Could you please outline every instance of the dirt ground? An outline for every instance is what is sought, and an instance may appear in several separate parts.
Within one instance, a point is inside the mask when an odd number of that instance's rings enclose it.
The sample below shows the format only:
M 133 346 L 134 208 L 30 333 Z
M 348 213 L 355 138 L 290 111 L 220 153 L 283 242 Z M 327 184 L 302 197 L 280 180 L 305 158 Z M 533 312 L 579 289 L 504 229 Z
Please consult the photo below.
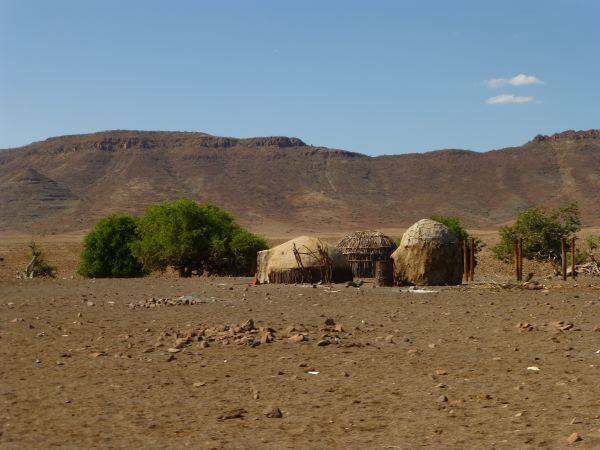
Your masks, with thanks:
M 1 448 L 97 448 L 318 449 L 376 448 L 385 449 L 448 448 L 567 448 L 567 438 L 575 431 L 583 438 L 572 447 L 600 449 L 600 287 L 569 282 L 541 291 L 504 289 L 487 284 L 435 289 L 437 293 L 401 292 L 399 288 L 344 287 L 248 286 L 248 279 L 181 279 L 158 278 L 138 280 L 98 280 L 8 281 L 0 283 L 1 423 Z M 242 324 L 251 318 L 257 327 L 271 327 L 273 342 L 253 346 L 236 341 L 225 328 L 205 346 L 197 337 L 179 348 L 176 338 L 207 327 Z M 174 306 L 132 307 L 153 298 L 173 298 L 189 294 L 198 304 Z M 306 342 L 290 342 L 290 325 L 306 335 Z M 264 412 L 275 406 L 284 417 L 268 418 Z M 325 346 L 316 345 L 323 337 L 332 343 Z
M 296 286 L 250 286 L 248 278 L 207 278 L 179 279 L 166 276 L 127 280 L 84 280 L 74 276 L 78 239 L 43 241 L 62 269 L 56 280 L 16 280 L 10 273 L 20 244 L 15 240 L 0 242 L 5 258 L 0 296 L 0 449 L 90 448 L 313 449 L 457 449 L 600 448 L 600 280 L 582 278 L 565 282 L 535 276 L 547 289 L 527 290 L 500 284 L 510 280 L 510 268 L 483 258 L 475 283 L 457 287 L 432 288 L 430 293 L 407 292 L 406 288 L 373 288 L 369 282 L 360 288 Z M 569 445 L 571 434 L 578 433 L 580 440 Z M 541 275 L 548 268 L 539 266 L 533 270 Z

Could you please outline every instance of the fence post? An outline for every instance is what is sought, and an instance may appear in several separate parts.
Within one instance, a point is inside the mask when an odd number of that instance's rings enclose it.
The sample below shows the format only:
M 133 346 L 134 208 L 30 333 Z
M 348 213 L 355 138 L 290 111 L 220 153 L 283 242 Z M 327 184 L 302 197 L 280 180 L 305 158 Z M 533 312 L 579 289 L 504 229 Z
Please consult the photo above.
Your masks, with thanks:
M 465 283 L 469 281 L 469 274 L 467 264 L 467 244 L 466 240 L 463 240 L 462 245 L 463 243 L 463 271 Z
M 523 264 L 522 245 L 522 238 L 518 238 L 518 251 L 519 271 L 519 281 L 523 281 Z
M 561 238 L 561 248 L 562 268 L 562 273 L 563 279 L 565 282 L 567 278 L 566 271 L 567 264 L 566 255 L 566 242 L 565 238 Z
M 519 272 L 518 251 L 518 240 L 514 240 L 513 245 L 513 255 L 515 271 L 516 280 L 519 281 Z
M 572 270 L 571 275 L 574 280 L 576 278 L 575 265 L 575 242 L 576 238 L 574 237 L 572 238 L 571 239 L 571 268 Z
M 474 238 L 470 238 L 470 268 L 469 273 L 470 281 L 474 281 Z

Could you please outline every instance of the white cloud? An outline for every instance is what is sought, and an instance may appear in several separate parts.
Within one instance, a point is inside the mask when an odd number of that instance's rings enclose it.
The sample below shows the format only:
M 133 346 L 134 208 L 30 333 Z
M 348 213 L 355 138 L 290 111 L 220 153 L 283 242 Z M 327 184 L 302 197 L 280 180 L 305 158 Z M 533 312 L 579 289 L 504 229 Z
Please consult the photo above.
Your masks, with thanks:
M 529 103 L 535 100 L 530 96 L 516 96 L 512 94 L 504 94 L 488 98 L 485 103 L 490 105 L 501 104 L 518 104 Z
M 542 80 L 535 76 L 522 74 L 519 74 L 511 78 L 496 78 L 485 81 L 486 85 L 491 88 L 499 88 L 506 85 L 517 86 L 522 86 L 536 84 L 545 84 Z

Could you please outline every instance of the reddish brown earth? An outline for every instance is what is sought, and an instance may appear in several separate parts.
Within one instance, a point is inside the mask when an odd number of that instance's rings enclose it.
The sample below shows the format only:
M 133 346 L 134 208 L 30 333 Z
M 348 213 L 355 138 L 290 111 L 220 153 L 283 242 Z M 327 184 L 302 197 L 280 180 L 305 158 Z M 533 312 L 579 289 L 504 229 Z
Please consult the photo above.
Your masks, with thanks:
M 343 449 L 482 449 L 570 448 L 566 439 L 575 431 L 582 438 L 572 448 L 600 448 L 600 286 L 582 278 L 577 283 L 550 281 L 548 290 L 504 289 L 487 284 L 440 288 L 430 294 L 401 293 L 398 288 L 316 288 L 296 286 L 248 286 L 248 279 L 189 279 L 152 278 L 139 280 L 14 280 L 0 281 L 0 447 L 5 449 L 70 448 Z M 212 341 L 206 349 L 195 338 L 175 354 L 167 351 L 176 344 L 176 334 L 215 326 L 241 324 L 252 317 L 257 327 L 272 327 L 274 341 L 252 347 L 229 338 Z M 129 303 L 190 294 L 206 304 L 130 309 Z M 285 337 L 284 330 L 291 325 L 305 330 L 309 340 L 295 344 Z M 282 418 L 269 418 L 263 413 L 273 407 L 280 408 Z M 327 318 L 342 326 L 341 332 L 324 325 Z M 327 346 L 316 345 L 325 333 L 333 342 Z
M 15 230 L 21 232 L 68 232 L 89 229 L 98 217 L 117 211 L 142 212 L 147 205 L 157 201 L 185 197 L 212 202 L 232 212 L 242 224 L 269 236 L 284 236 L 300 233 L 339 233 L 368 228 L 380 229 L 406 227 L 423 217 L 439 214 L 459 216 L 467 227 L 492 228 L 511 221 L 521 209 L 537 205 L 554 207 L 577 201 L 581 209 L 584 226 L 600 226 L 600 129 L 579 132 L 569 131 L 548 137 L 540 136 L 521 146 L 482 153 L 460 150 L 445 150 L 419 154 L 372 157 L 356 153 L 307 145 L 298 139 L 282 137 L 242 139 L 216 137 L 200 133 L 117 131 L 53 138 L 17 149 L 0 151 L 0 230 Z

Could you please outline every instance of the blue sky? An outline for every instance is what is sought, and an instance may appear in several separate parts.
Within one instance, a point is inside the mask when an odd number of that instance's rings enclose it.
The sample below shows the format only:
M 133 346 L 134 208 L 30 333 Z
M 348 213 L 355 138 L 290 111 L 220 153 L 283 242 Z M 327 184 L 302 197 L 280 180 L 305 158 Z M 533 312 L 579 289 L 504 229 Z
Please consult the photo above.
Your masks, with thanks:
M 296 136 L 311 144 L 352 150 L 374 155 L 416 152 L 444 148 L 484 150 L 522 144 L 536 135 L 571 129 L 600 128 L 600 2 L 595 0 L 533 1 L 351 1 L 222 0 L 216 1 L 0 0 L 0 148 L 19 146 L 52 136 L 115 129 L 204 131 L 216 135 L 240 137 L 272 135 Z

